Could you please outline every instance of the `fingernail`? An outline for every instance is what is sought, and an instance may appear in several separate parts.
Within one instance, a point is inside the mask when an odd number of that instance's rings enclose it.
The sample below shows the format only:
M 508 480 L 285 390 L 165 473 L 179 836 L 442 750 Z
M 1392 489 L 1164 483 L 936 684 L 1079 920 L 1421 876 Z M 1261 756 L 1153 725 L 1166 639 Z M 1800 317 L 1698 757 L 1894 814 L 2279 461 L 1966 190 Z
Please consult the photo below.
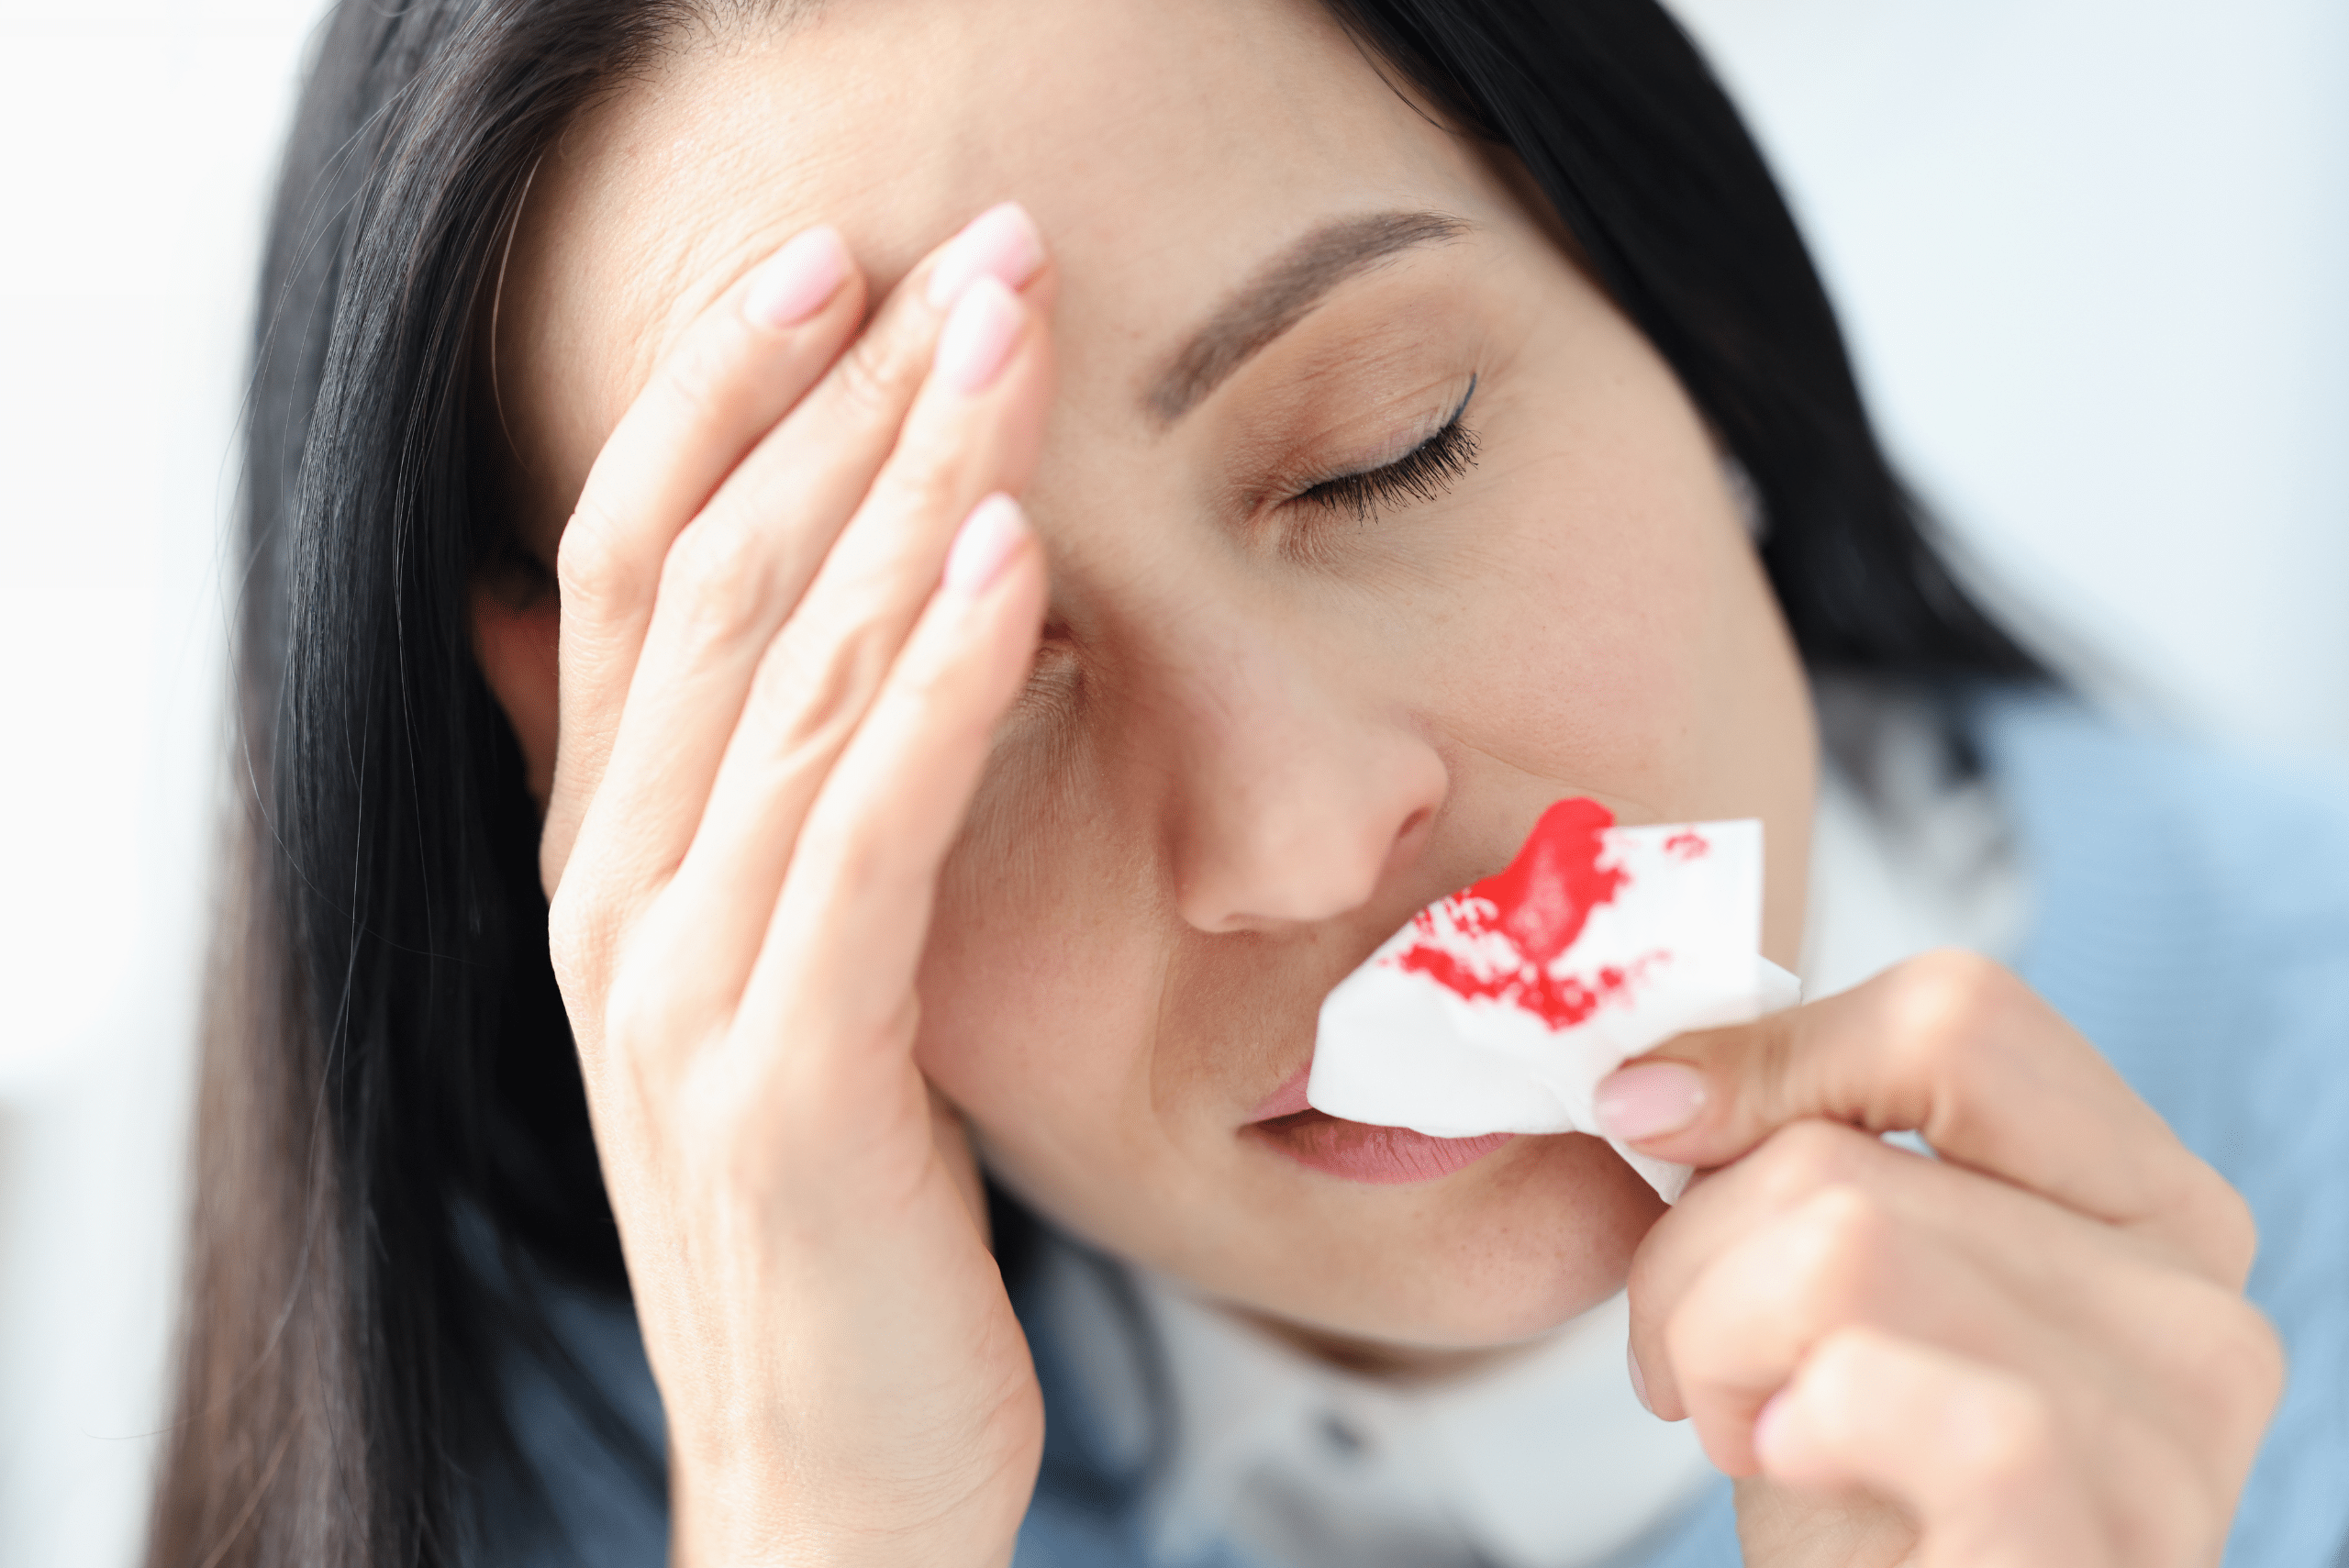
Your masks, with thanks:
M 1014 291 L 1026 284 L 1042 264 L 1044 250 L 1040 231 L 1024 207 L 1016 202 L 1005 202 L 988 209 L 969 222 L 942 251 L 928 281 L 926 296 L 931 307 L 942 309 L 954 302 L 979 277 L 990 275 Z
M 1642 1373 L 1634 1350 L 1627 1340 L 1626 1351 L 1627 1368 L 1631 1389 L 1642 1407 L 1653 1415 L 1653 1407 L 1647 1392 Z
M 1678 1131 L 1693 1123 L 1706 1103 L 1705 1081 L 1700 1072 L 1682 1063 L 1667 1061 L 1641 1062 L 1622 1068 L 1600 1082 L 1594 1094 L 1594 1109 L 1602 1133 L 1623 1142 L 1637 1142 Z
M 978 279 L 957 301 L 941 334 L 934 360 L 935 372 L 953 389 L 974 394 L 987 386 L 1002 368 L 1020 330 L 1020 306 L 1008 289 L 992 276 Z
M 846 274 L 848 259 L 843 241 L 831 226 L 818 226 L 793 238 L 754 272 L 743 299 L 744 315 L 756 324 L 774 329 L 790 327 L 810 317 L 835 294 Z
M 998 575 L 1029 531 L 1022 509 L 1011 496 L 998 492 L 983 499 L 958 528 L 944 565 L 942 576 L 946 587 L 974 596 L 989 585 Z

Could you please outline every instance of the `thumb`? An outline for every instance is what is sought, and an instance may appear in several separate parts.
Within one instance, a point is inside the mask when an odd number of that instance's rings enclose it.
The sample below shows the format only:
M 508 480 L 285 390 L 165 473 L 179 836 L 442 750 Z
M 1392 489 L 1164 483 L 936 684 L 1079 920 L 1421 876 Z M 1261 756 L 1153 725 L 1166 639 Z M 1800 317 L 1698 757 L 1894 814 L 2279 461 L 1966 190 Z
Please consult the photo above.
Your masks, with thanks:
M 1811 1117 L 1876 1132 L 1916 1130 L 1945 1159 L 2016 1184 L 2077 1210 L 2124 1225 L 2193 1207 L 2217 1180 L 2077 1031 L 2011 973 L 1978 955 L 1949 950 L 1912 959 L 1849 991 L 1745 1025 L 1684 1035 L 1601 1080 L 1594 1097 L 1602 1132 L 1652 1156 L 1708 1170 L 1731 1162 L 1789 1122 Z

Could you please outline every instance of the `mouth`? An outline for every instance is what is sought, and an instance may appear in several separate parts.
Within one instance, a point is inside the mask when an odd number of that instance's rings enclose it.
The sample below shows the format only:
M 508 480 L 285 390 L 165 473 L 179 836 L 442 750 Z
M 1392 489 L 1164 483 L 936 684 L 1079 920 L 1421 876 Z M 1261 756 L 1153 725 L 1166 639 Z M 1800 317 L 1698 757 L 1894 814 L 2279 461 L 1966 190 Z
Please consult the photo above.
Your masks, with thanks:
M 1467 1138 L 1437 1138 L 1409 1129 L 1344 1120 L 1308 1106 L 1305 1097 L 1308 1069 L 1302 1069 L 1258 1107 L 1241 1131 L 1306 1167 L 1362 1184 L 1405 1184 L 1433 1181 L 1477 1162 L 1513 1140 L 1514 1134 L 1497 1133 Z

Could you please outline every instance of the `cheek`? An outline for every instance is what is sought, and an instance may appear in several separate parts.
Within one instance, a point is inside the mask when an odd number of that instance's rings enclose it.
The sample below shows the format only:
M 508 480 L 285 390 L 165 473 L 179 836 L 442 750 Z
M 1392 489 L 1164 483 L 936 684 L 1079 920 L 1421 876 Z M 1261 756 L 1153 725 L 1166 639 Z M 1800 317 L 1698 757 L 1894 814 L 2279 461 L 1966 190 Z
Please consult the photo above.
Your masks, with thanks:
M 1565 437 L 1506 479 L 1493 510 L 1506 570 L 1488 562 L 1478 581 L 1485 611 L 1468 622 L 1459 663 L 1475 676 L 1446 693 L 1459 741 L 1554 784 L 1600 795 L 1636 821 L 1760 817 L 1767 831 L 1765 951 L 1789 966 L 1798 955 L 1804 904 L 1816 743 L 1806 679 L 1766 577 L 1732 507 L 1712 443 L 1667 371 L 1634 343 L 1620 374 L 1599 379 L 1605 396 L 1583 403 L 1557 424 Z
M 1018 795 L 1016 781 L 990 780 L 973 809 L 973 823 L 947 864 L 918 980 L 922 1014 L 916 1059 L 931 1082 L 981 1129 L 990 1145 L 1027 1163 L 1079 1158 L 1098 1144 L 1115 1149 L 1114 1129 L 1131 1123 L 1137 1098 L 1147 1094 L 1146 1049 L 1156 995 L 1157 952 L 1115 873 L 1113 847 L 1081 823 L 1031 823 L 1004 797 Z
M 1497 548 L 1483 553 L 1469 607 L 1449 619 L 1439 652 L 1450 674 L 1438 696 L 1457 739 L 1523 770 L 1664 813 L 1692 782 L 1690 747 L 1711 701 L 1707 684 L 1720 660 L 1711 647 L 1735 584 L 1703 506 L 1671 464 L 1637 459 L 1618 443 L 1604 465 L 1571 453 L 1523 466 L 1500 488 L 1488 517 Z

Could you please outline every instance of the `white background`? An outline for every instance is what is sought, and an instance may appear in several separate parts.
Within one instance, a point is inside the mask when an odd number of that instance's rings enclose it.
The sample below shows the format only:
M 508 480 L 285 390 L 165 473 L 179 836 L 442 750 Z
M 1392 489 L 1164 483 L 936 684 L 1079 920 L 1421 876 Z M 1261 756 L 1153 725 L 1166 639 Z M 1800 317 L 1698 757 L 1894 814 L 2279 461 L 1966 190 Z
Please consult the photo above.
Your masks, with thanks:
M 1677 0 L 1733 83 L 1779 164 L 1852 326 L 1865 377 L 1896 450 L 1993 578 L 2111 662 L 2132 691 L 2188 724 L 2258 747 L 2349 759 L 2349 6 L 2325 0 Z M 9 0 L 0 6 L 0 1563 L 114 1567 L 131 1562 L 142 1528 L 175 1267 L 194 1007 L 222 792 L 223 542 L 262 190 L 315 0 Z

